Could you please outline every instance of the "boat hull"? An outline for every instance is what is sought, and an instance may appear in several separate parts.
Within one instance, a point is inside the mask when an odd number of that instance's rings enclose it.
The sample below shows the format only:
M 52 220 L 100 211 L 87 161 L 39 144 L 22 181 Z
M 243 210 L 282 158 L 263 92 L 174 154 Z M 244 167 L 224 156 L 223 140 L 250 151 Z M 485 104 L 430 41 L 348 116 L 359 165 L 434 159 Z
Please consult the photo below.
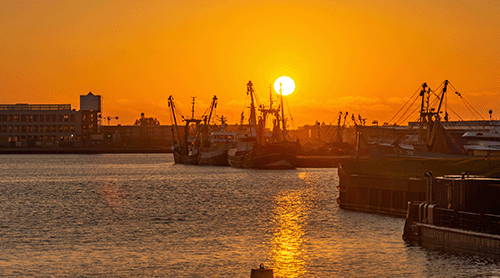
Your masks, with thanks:
M 210 166 L 229 166 L 227 151 L 226 149 L 226 151 L 218 152 L 201 152 L 200 155 L 199 161 L 199 165 Z
M 174 163 L 176 164 L 180 164 L 197 165 L 199 164 L 199 160 L 198 155 L 184 155 L 180 154 L 174 150 L 173 151 L 174 159 Z
M 239 152 L 235 152 L 228 154 L 228 162 L 233 167 L 251 169 L 296 169 L 296 152 L 300 146 L 298 143 L 292 142 L 286 142 L 284 143 L 278 143 L 262 145 L 257 146 L 254 150 Z

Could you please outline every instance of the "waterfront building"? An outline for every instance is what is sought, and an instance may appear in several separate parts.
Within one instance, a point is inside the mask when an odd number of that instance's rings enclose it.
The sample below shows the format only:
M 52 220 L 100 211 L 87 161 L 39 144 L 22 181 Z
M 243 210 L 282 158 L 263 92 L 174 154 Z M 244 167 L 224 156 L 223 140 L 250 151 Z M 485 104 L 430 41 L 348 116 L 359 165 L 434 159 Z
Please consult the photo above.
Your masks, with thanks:
M 103 144 L 107 146 L 120 147 L 158 147 L 169 148 L 173 145 L 174 137 L 173 139 L 174 129 L 173 125 L 160 125 L 160 122 L 156 118 L 146 117 L 144 113 L 141 113 L 141 117 L 136 121 L 134 125 L 119 125 L 113 126 L 109 125 L 105 126 L 101 126 L 101 130 L 104 137 Z
M 89 93 L 88 95 L 80 96 L 82 110 L 72 109 L 70 104 L 29 104 L 25 103 L 9 104 L 0 104 L 0 146 L 7 147 L 47 147 L 70 146 L 82 146 L 99 139 L 99 133 L 101 106 L 100 97 Z
M 7 146 L 29 146 L 42 145 L 46 146 L 59 145 L 59 142 L 71 142 L 79 140 L 81 123 L 79 114 L 75 109 L 71 109 L 71 104 L 29 104 L 20 103 L 16 104 L 4 104 L 0 105 L 0 145 Z
M 109 125 L 107 126 L 101 126 L 102 133 L 104 137 L 102 143 L 103 145 L 111 147 L 159 147 L 170 148 L 174 142 L 173 135 L 173 125 L 149 125 L 145 126 L 133 125 Z
M 103 136 L 100 129 L 101 123 L 101 96 L 92 94 L 90 91 L 87 95 L 80 95 L 80 107 L 81 129 L 81 140 L 87 145 L 92 145 L 99 144 L 99 142 L 103 140 Z

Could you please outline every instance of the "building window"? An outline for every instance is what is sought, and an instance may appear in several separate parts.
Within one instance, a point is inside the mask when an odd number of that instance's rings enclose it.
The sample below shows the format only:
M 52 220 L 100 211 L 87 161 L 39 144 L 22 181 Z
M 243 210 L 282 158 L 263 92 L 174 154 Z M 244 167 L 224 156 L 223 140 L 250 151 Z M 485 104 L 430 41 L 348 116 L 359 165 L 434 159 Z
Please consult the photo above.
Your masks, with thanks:
M 14 115 L 14 122 L 18 122 L 19 120 L 19 115 Z
M 7 125 L 3 125 L 2 128 L 2 132 L 8 132 L 8 126 Z
M 33 132 L 38 132 L 38 127 L 39 126 L 35 125 L 33 127 Z
M 53 132 L 57 132 L 57 125 L 53 125 L 50 127 L 52 127 L 51 131 Z
M 38 122 L 38 114 L 34 114 L 36 115 L 33 115 L 33 120 L 34 122 Z
M 70 130 L 71 132 L 75 132 L 75 125 L 71 125 L 70 128 Z
M 32 131 L 31 128 L 33 128 L 29 125 L 27 126 L 26 127 L 26 132 L 31 132 Z
M 76 115 L 72 114 L 70 116 L 70 121 L 73 122 L 75 121 L 75 116 Z
M 31 115 L 26 115 L 26 121 L 28 122 L 32 122 L 33 120 L 33 116 Z
M 50 121 L 54 122 L 57 122 L 57 115 L 52 114 L 52 120 Z
M 69 115 L 66 114 L 63 116 L 64 118 L 63 117 L 64 121 L 65 122 L 69 121 Z
M 26 115 L 22 114 L 24 115 L 21 115 L 21 122 L 25 122 L 27 119 L 26 120 Z
M 19 126 L 17 125 L 15 126 L 14 127 L 14 132 L 17 133 L 19 132 Z
M 3 115 L 2 118 L 3 118 L 3 122 L 7 122 L 8 120 L 8 115 Z
M 41 114 L 40 117 L 40 122 L 44 122 L 45 118 L 45 115 Z

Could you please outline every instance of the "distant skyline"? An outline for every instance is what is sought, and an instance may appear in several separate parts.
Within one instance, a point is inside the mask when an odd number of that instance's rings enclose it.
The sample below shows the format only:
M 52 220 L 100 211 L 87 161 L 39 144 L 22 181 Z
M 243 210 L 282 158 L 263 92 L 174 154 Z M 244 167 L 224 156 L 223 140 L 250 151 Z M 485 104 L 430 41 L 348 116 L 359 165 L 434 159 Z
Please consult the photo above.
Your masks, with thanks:
M 251 80 L 262 104 L 267 104 L 270 87 L 279 76 L 287 75 L 295 81 L 296 89 L 287 99 L 286 115 L 292 114 L 295 127 L 318 122 L 334 123 L 340 111 L 362 116 L 368 125 L 375 120 L 381 123 L 389 121 L 424 82 L 435 90 L 446 78 L 485 119 L 489 119 L 488 110 L 493 110 L 493 118 L 500 119 L 500 1 L 421 1 L 417 0 L 399 1 L 301 0 L 289 1 L 18 1 L 0 1 L 0 104 L 29 103 L 37 104 L 52 103 L 70 104 L 79 110 L 79 96 L 91 92 L 103 96 L 103 117 L 120 117 L 111 124 L 132 124 L 143 113 L 148 117 L 156 118 L 163 124 L 171 124 L 167 98 L 172 94 L 184 116 L 190 114 L 190 97 L 197 97 L 196 116 L 200 116 L 208 107 L 214 94 L 219 98 L 217 114 L 226 116 L 231 124 L 238 122 L 245 103 L 247 82 Z M 453 91 L 449 91 L 447 104 L 464 119 L 476 119 L 463 105 Z M 450 120 L 459 120 L 458 116 L 450 112 Z

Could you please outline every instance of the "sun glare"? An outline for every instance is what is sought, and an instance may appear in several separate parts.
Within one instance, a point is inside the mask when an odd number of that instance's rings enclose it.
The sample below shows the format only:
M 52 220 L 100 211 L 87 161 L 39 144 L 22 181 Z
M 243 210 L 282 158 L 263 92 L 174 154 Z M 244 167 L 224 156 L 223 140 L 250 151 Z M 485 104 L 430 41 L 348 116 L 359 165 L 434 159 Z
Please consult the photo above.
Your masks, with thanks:
M 274 86 L 275 91 L 279 94 L 280 94 L 280 82 L 281 84 L 282 94 L 286 96 L 286 95 L 290 95 L 294 91 L 295 87 L 295 83 L 294 83 L 293 79 L 287 76 L 281 76 L 275 81 Z

